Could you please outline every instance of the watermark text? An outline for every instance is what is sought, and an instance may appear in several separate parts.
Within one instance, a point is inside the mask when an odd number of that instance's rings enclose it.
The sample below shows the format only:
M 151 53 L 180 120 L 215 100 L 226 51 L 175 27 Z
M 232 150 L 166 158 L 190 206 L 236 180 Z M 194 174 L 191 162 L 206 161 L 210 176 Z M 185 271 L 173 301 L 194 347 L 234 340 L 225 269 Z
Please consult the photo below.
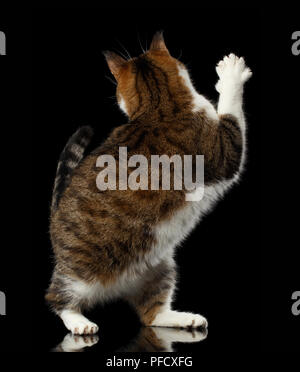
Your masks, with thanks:
M 96 181 L 97 188 L 101 191 L 112 190 L 185 190 L 186 194 L 186 201 L 200 201 L 204 195 L 204 155 L 173 155 L 169 157 L 168 155 L 150 155 L 150 162 L 146 156 L 139 154 L 132 155 L 128 159 L 127 147 L 119 147 L 118 160 L 111 155 L 101 155 L 97 158 L 96 167 L 103 168 L 97 176 Z
M 0 31 L 0 55 L 6 55 L 6 37 L 4 32 Z
M 0 315 L 6 315 L 6 297 L 4 292 L 0 291 Z
M 292 295 L 292 300 L 294 300 L 293 304 L 292 305 L 291 310 L 293 315 L 298 316 L 300 313 L 300 291 L 294 291 Z
M 293 55 L 298 56 L 300 53 L 300 31 L 294 31 L 292 35 L 292 40 L 295 40 L 292 45 L 292 46 L 291 50 Z

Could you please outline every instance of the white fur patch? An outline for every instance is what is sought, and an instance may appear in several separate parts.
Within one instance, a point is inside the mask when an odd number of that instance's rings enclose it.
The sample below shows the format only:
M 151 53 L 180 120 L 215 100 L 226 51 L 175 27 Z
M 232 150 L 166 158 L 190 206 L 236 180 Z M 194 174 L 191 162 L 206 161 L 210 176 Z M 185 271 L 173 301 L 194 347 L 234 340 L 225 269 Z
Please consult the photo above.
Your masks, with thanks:
M 144 268 L 140 267 L 136 268 L 135 277 L 131 271 L 129 276 L 129 270 L 120 275 L 115 282 L 109 285 L 104 285 L 99 281 L 89 284 L 84 282 L 84 281 L 67 278 L 64 278 L 66 288 L 66 292 L 70 291 L 72 295 L 84 300 L 85 300 L 86 306 L 90 307 L 99 302 L 104 303 L 121 296 L 131 295 L 138 291 L 142 282 L 141 277 L 139 281 L 137 280 L 138 270 L 140 274 Z
M 91 322 L 85 317 L 81 314 L 77 312 L 70 310 L 63 310 L 60 315 L 60 316 L 64 323 L 67 329 L 71 331 L 73 335 L 74 334 L 94 334 L 98 332 L 98 326 L 94 323 Z
M 205 214 L 214 206 L 218 199 L 222 197 L 226 190 L 230 187 L 234 180 L 219 182 L 218 184 L 204 188 L 204 193 L 202 199 L 199 201 L 190 201 L 186 203 L 185 207 L 179 210 L 169 219 L 160 223 L 156 226 L 154 231 L 155 233 L 157 243 L 154 250 L 162 255 L 162 252 L 173 252 L 174 248 L 187 238 L 189 234 Z
M 219 120 L 217 113 L 214 107 L 211 102 L 210 102 L 203 96 L 198 93 L 195 89 L 193 85 L 188 72 L 187 69 L 179 65 L 178 66 L 179 74 L 183 79 L 185 84 L 189 90 L 193 98 L 193 107 L 194 105 L 193 111 L 195 112 L 203 110 L 206 112 L 207 116 L 213 120 Z
M 185 328 L 192 327 L 190 328 L 205 327 L 205 329 L 208 325 L 207 320 L 203 316 L 196 314 L 185 312 L 179 312 L 171 310 L 168 310 L 158 313 L 151 325 L 151 326 L 170 327 L 176 327 L 180 328 L 181 327 Z
M 125 100 L 124 99 L 121 95 L 120 93 L 120 98 L 118 103 L 121 110 L 127 115 L 128 115 L 128 113 Z

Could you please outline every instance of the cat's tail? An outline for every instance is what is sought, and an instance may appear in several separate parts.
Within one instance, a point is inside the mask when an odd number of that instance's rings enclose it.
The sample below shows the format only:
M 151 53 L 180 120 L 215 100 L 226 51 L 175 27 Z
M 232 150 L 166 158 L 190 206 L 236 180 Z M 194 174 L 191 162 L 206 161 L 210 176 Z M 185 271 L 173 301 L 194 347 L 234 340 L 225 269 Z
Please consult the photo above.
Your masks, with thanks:
M 64 148 L 60 156 L 57 169 L 54 186 L 51 209 L 52 213 L 57 209 L 60 199 L 64 191 L 70 182 L 73 171 L 78 165 L 82 159 L 84 152 L 90 141 L 93 135 L 93 131 L 91 127 L 85 126 L 78 129 L 70 138 Z

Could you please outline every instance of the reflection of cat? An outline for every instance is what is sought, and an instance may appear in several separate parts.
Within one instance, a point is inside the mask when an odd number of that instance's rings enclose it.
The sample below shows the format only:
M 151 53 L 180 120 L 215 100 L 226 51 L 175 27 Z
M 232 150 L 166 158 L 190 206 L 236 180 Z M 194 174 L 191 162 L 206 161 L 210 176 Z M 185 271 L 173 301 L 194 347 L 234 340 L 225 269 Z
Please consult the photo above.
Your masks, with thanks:
M 204 340 L 207 336 L 207 330 L 203 330 L 202 332 L 194 330 L 190 331 L 182 329 L 155 327 L 142 327 L 137 337 L 134 338 L 128 345 L 117 350 L 111 350 L 115 352 L 173 352 L 172 343 L 178 342 L 185 343 L 192 343 Z M 99 339 L 97 335 L 88 335 L 80 336 L 69 333 L 65 337 L 63 341 L 54 349 L 51 351 L 58 352 L 83 352 L 86 347 L 90 347 L 98 343 Z
M 193 343 L 198 342 L 204 340 L 207 336 L 207 329 L 203 329 L 202 331 L 194 330 L 188 331 L 184 329 L 161 327 L 142 327 L 138 336 L 125 347 L 124 347 L 116 351 L 133 352 L 170 352 L 174 351 L 172 347 L 172 343 L 180 342 L 181 343 Z
M 126 112 L 129 118 L 128 124 L 117 127 L 103 144 L 83 159 L 83 153 L 92 134 L 90 127 L 82 128 L 72 136 L 60 157 L 54 189 L 51 216 L 51 238 L 55 256 L 55 269 L 46 298 L 51 307 L 62 319 L 66 327 L 74 334 L 90 334 L 98 332 L 98 326 L 83 316 L 82 311 L 96 303 L 119 297 L 126 299 L 136 310 L 143 324 L 149 326 L 156 326 L 194 328 L 207 326 L 207 320 L 201 315 L 174 311 L 171 307 L 176 278 L 176 269 L 173 257 L 175 249 L 238 177 L 243 164 L 244 154 L 245 124 L 242 107 L 243 84 L 252 76 L 243 59 L 232 55 L 223 59 L 216 68 L 220 79 L 215 88 L 220 92 L 218 110 L 194 89 L 185 66 L 169 54 L 161 33 L 157 33 L 154 37 L 149 50 L 138 57 L 127 61 L 111 52 L 106 52 L 106 58 L 111 71 L 117 80 L 117 98 L 121 108 Z M 150 155 L 204 155 L 205 194 L 202 200 L 197 202 L 186 201 L 186 190 L 112 190 L 100 191 L 96 186 L 96 179 L 100 169 L 95 166 L 99 155 L 111 155 L 117 160 L 120 146 L 127 147 L 129 157 L 134 154 L 141 154 L 149 160 Z M 198 188 L 191 193 L 198 193 Z

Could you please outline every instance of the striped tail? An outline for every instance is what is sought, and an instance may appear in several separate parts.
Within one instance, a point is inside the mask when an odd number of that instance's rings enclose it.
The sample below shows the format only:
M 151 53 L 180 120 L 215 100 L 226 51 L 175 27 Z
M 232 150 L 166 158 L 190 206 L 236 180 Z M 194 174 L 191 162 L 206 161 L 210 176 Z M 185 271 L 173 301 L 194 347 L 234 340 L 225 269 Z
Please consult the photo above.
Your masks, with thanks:
M 83 157 L 84 152 L 90 141 L 93 135 L 93 131 L 91 127 L 85 126 L 78 129 L 71 137 L 68 141 L 60 156 L 57 169 L 53 192 L 51 209 L 52 213 L 55 212 L 58 207 L 60 199 L 64 191 L 70 182 L 73 171 L 78 165 Z

